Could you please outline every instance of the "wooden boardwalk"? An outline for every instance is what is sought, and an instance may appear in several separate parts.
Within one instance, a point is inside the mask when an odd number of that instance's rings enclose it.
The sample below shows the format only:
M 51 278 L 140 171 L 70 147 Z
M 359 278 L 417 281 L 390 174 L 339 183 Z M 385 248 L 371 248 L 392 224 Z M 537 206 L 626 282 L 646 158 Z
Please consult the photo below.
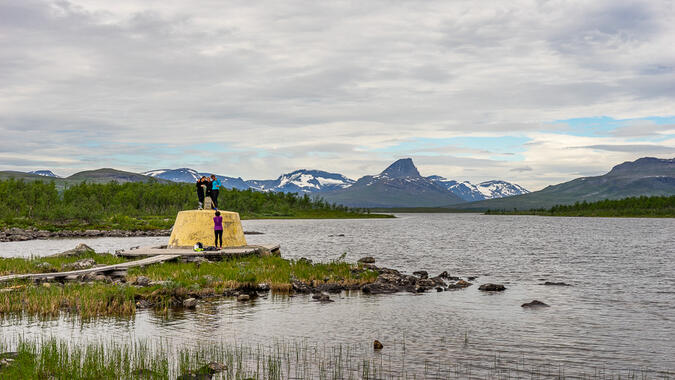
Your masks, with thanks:
M 164 254 L 162 255 L 157 255 L 139 260 L 117 264 L 72 271 L 48 273 L 26 274 L 19 274 L 0 276 L 0 282 L 22 279 L 28 279 L 37 280 L 41 279 L 46 280 L 54 280 L 58 278 L 64 278 L 70 276 L 78 276 L 90 273 L 103 273 L 126 270 L 129 268 L 143 266 L 175 259 L 182 255 L 170 254 Z
M 144 257 L 160 255 L 200 256 L 219 256 L 227 258 L 242 257 L 244 256 L 255 255 L 267 256 L 272 255 L 279 255 L 280 245 L 249 245 L 240 247 L 228 247 L 215 251 L 202 251 L 196 252 L 189 248 L 171 248 L 149 247 L 143 247 L 132 250 L 120 252 L 116 255 L 124 257 Z

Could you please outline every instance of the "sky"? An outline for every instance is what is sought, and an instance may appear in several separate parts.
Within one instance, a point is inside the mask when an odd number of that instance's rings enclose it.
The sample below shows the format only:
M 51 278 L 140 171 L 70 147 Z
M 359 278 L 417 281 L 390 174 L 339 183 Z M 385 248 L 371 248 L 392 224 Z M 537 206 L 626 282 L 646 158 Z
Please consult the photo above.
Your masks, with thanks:
M 643 157 L 675 158 L 675 2 L 671 0 L 515 1 L 494 2 L 458 1 L 267 1 L 81 0 L 65 1 L 1 0 L 0 5 L 0 170 L 50 169 L 62 177 L 82 170 L 109 167 L 137 172 L 155 169 L 187 167 L 245 179 L 270 179 L 299 168 L 327 170 L 354 178 L 378 173 L 397 158 L 412 157 L 422 175 L 440 175 L 451 179 L 477 182 L 493 179 L 507 180 L 535 190 L 578 177 L 603 174 L 617 164 Z

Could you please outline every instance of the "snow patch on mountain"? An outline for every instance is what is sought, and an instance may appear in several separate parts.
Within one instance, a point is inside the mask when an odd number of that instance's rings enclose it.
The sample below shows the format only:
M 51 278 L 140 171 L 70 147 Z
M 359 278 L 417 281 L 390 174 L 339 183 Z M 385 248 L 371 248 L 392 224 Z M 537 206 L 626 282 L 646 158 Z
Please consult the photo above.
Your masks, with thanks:
M 499 180 L 494 180 L 482 182 L 478 184 L 473 184 L 468 181 L 459 182 L 454 180 L 449 180 L 440 176 L 431 176 L 427 179 L 430 179 L 469 202 L 481 200 L 498 198 L 529 193 L 528 190 L 519 185 Z
M 289 192 L 296 193 L 308 193 L 329 191 L 348 187 L 352 185 L 355 181 L 340 174 L 327 172 L 318 170 L 311 170 L 302 169 L 289 173 L 283 174 L 275 180 L 254 180 L 246 181 L 251 188 L 261 191 Z
M 46 177 L 59 178 L 61 178 L 52 172 L 53 171 L 47 170 L 37 170 L 35 171 L 29 171 L 28 174 L 33 174 L 42 176 Z

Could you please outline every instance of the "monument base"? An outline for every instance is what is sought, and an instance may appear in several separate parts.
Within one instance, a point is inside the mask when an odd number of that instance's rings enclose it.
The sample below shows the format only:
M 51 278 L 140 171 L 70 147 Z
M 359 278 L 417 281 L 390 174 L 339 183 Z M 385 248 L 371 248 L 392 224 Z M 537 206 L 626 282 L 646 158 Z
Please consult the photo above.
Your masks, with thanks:
M 215 210 L 189 210 L 179 212 L 178 214 L 170 236 L 168 246 L 170 248 L 180 248 L 192 247 L 198 242 L 202 243 L 205 247 L 214 245 L 214 224 L 213 219 L 215 216 Z M 247 245 L 238 212 L 220 211 L 223 221 L 223 247 L 239 247 Z

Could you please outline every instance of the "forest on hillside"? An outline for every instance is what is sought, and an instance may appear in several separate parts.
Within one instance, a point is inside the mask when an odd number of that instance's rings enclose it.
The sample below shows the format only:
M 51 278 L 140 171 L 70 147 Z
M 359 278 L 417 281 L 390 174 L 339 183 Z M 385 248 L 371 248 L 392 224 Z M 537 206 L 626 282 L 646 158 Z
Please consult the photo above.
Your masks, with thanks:
M 675 217 L 675 196 L 642 196 L 640 197 L 632 197 L 615 200 L 604 200 L 593 202 L 579 202 L 569 205 L 556 205 L 549 209 L 521 210 L 488 210 L 485 214 L 512 214 L 535 215 L 560 216 L 584 216 L 607 217 Z
M 82 182 L 59 190 L 54 182 L 9 180 L 0 181 L 0 227 L 34 227 L 47 229 L 76 228 L 154 229 L 171 227 L 178 211 L 197 208 L 197 198 L 194 184 L 174 183 L 165 184 L 153 183 L 129 183 L 119 184 L 114 182 L 102 184 Z M 249 190 L 221 189 L 219 199 L 220 209 L 239 212 L 242 219 L 265 218 L 348 218 L 372 216 L 365 210 L 353 209 L 328 203 L 323 200 L 289 193 L 263 192 Z

